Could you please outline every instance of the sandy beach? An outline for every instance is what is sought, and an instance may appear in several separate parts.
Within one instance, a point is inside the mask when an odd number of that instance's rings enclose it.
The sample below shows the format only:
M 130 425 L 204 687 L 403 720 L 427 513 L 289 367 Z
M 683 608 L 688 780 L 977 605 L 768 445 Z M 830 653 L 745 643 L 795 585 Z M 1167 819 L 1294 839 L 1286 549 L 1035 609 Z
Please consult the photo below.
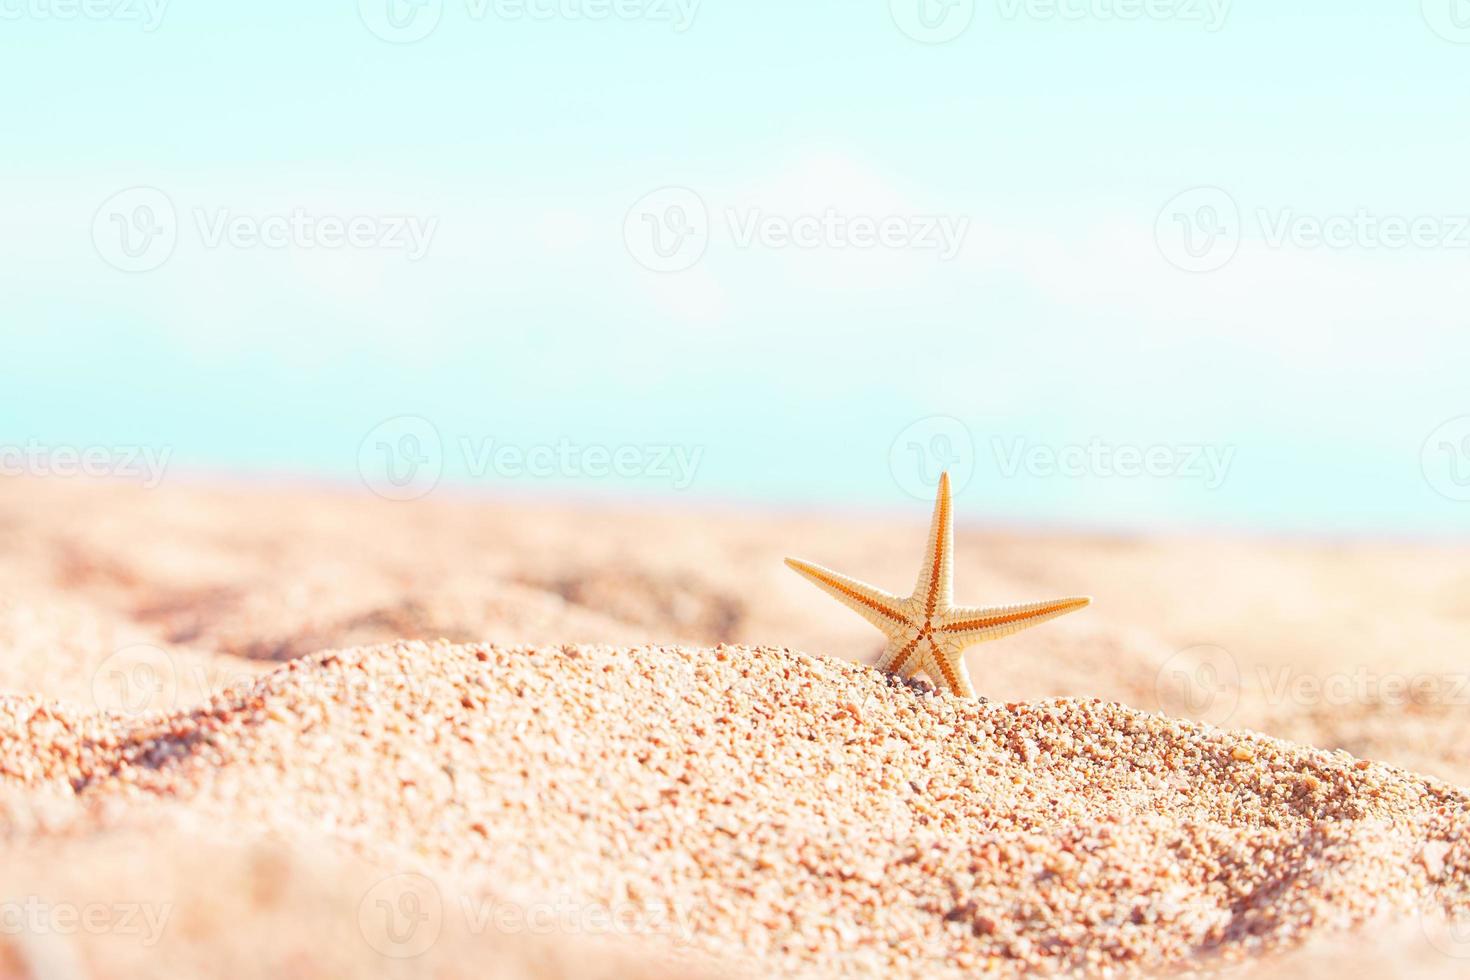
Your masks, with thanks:
M 1458 976 L 1470 959 L 1470 747 L 1462 636 L 1470 622 L 1470 568 L 1463 550 L 1420 544 L 1205 535 L 1085 534 L 996 527 L 967 504 L 956 531 L 956 597 L 983 603 L 1089 593 L 1092 608 L 968 654 L 983 701 L 961 701 L 867 668 L 882 638 L 781 565 L 799 554 L 886 587 L 906 587 L 922 547 L 923 507 L 911 519 L 447 499 L 402 506 L 343 491 L 171 483 L 164 487 L 10 480 L 0 485 L 0 977 L 247 976 L 951 976 L 1073 971 L 1106 976 L 1221 970 L 1237 975 L 1339 976 L 1345 963 L 1392 976 Z

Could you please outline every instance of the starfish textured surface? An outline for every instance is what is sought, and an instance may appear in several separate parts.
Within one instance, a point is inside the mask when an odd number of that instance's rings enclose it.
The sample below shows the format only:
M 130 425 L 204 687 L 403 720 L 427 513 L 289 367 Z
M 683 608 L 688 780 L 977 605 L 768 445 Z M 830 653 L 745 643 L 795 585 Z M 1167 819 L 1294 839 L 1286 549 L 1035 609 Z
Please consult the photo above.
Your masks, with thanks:
M 1091 597 L 1073 597 L 992 607 L 954 606 L 952 601 L 953 525 L 949 474 L 941 475 L 924 561 L 913 594 L 905 599 L 817 565 L 788 558 L 786 564 L 865 618 L 887 636 L 887 645 L 875 666 L 906 678 L 922 671 L 949 692 L 969 699 L 977 696 L 962 655 L 968 647 L 1011 634 L 1087 606 Z

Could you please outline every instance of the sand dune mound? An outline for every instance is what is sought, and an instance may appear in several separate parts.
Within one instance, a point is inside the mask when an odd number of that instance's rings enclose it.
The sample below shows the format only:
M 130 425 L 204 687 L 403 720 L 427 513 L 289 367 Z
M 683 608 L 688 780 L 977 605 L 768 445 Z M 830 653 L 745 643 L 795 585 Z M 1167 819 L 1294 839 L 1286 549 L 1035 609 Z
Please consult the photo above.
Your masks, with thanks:
M 0 785 L 75 794 L 85 806 L 164 803 L 204 816 L 232 836 L 260 830 L 338 839 L 379 866 L 451 876 L 466 891 L 529 904 L 554 895 L 575 907 L 621 908 L 640 943 L 711 954 L 761 972 L 867 970 L 933 976 L 1025 967 L 1156 969 L 1202 958 L 1238 959 L 1285 947 L 1381 916 L 1470 906 L 1469 798 L 1448 785 L 1345 755 L 1151 715 L 1101 701 L 961 702 L 850 664 L 770 648 L 452 646 L 419 642 L 317 654 L 220 693 L 194 710 L 140 718 L 68 710 L 33 698 L 0 698 Z

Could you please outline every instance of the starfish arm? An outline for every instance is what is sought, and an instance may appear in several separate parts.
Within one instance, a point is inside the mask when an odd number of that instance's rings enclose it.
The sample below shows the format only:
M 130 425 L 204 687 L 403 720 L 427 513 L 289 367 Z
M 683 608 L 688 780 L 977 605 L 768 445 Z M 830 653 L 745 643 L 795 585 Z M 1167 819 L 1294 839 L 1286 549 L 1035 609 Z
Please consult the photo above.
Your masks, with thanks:
M 927 664 L 927 657 L 916 652 L 910 659 L 895 672 L 903 679 L 908 679 L 922 672 L 926 672 Z
M 1072 597 L 1066 598 L 985 608 L 975 607 L 958 607 L 950 609 L 941 616 L 937 624 L 936 637 L 945 649 L 956 653 L 964 648 L 973 644 L 1001 638 L 1085 607 L 1091 603 L 1090 597 Z
M 948 608 L 952 600 L 953 527 L 950 484 L 947 471 L 941 475 L 923 564 L 918 577 L 914 595 L 922 601 L 925 618 L 932 618 L 938 611 Z
M 941 685 L 952 694 L 959 697 L 973 699 L 978 695 L 972 683 L 962 652 L 949 653 L 944 651 L 936 651 L 930 656 L 927 670 L 932 680 Z
M 886 635 L 895 637 L 909 625 L 901 610 L 902 599 L 826 568 L 788 557 L 786 564 L 845 605 L 856 611 Z
M 920 639 L 916 636 L 908 636 L 901 634 L 892 638 L 888 646 L 880 656 L 874 666 L 879 670 L 897 674 L 901 677 L 908 677 L 922 668 L 923 658 Z

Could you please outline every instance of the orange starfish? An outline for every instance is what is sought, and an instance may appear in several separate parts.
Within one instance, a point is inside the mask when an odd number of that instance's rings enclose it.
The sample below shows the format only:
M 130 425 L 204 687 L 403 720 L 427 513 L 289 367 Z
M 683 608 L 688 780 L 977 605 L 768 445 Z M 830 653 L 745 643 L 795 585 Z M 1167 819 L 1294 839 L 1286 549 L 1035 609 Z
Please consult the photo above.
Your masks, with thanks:
M 1091 597 L 1077 597 L 993 607 L 965 607 L 952 605 L 952 571 L 953 531 L 948 473 L 941 476 L 925 560 L 914 592 L 908 599 L 896 596 L 819 566 L 788 558 L 786 564 L 871 622 L 889 639 L 876 667 L 906 678 L 921 671 L 955 695 L 972 699 L 976 694 L 962 655 L 966 647 L 1008 635 L 1087 606 Z

